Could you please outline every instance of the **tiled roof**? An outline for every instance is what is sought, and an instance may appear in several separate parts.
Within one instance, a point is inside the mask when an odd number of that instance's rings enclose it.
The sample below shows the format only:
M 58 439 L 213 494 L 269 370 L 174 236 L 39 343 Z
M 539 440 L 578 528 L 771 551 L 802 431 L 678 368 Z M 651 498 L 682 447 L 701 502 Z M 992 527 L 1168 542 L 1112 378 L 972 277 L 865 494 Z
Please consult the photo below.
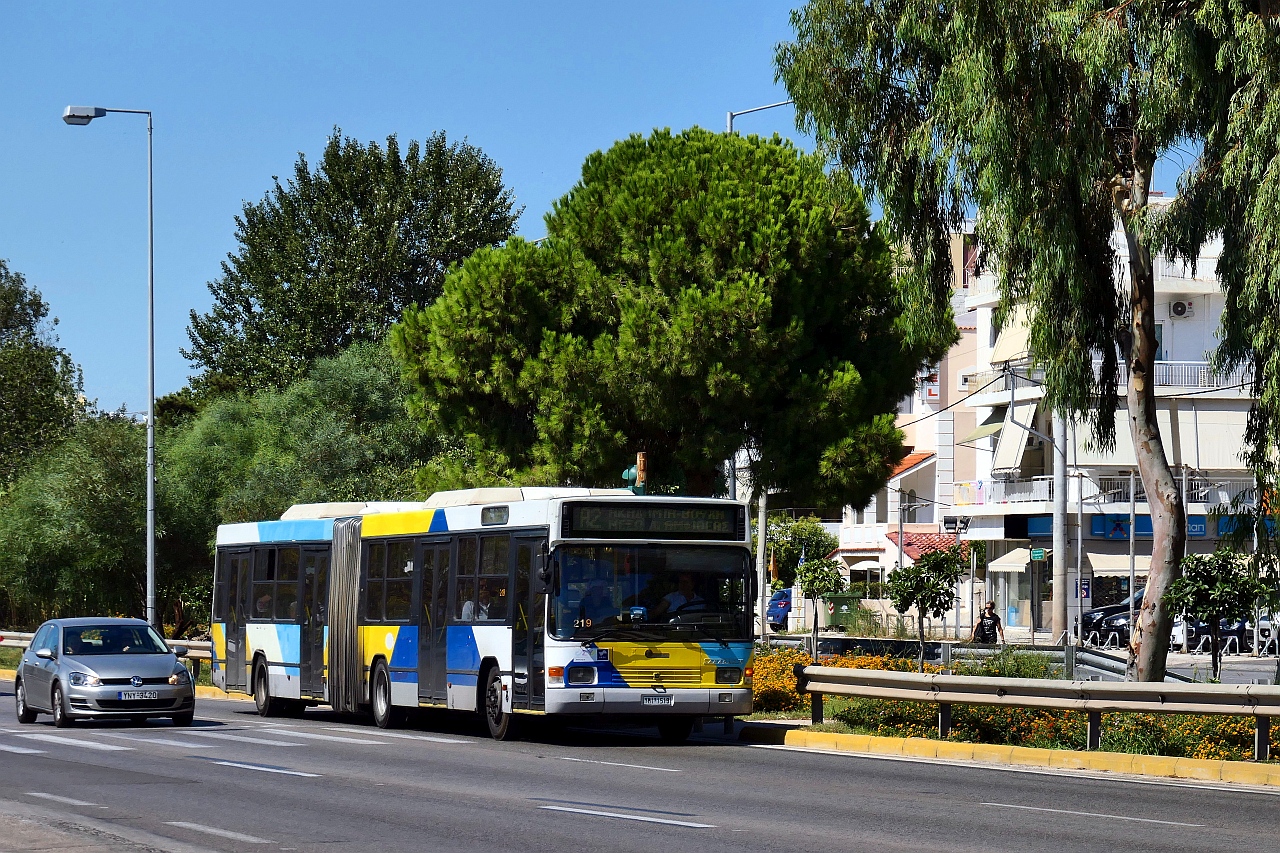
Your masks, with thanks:
M 924 553 L 948 548 L 956 544 L 956 535 L 949 533 L 916 533 L 906 532 L 903 538 L 903 552 L 914 562 Z M 895 530 L 885 535 L 893 544 L 895 551 L 898 543 L 898 534 Z M 962 542 L 962 551 L 967 555 L 967 543 Z
M 890 478 L 896 477 L 913 468 L 931 459 L 935 454 L 931 452 L 911 452 L 894 468 Z

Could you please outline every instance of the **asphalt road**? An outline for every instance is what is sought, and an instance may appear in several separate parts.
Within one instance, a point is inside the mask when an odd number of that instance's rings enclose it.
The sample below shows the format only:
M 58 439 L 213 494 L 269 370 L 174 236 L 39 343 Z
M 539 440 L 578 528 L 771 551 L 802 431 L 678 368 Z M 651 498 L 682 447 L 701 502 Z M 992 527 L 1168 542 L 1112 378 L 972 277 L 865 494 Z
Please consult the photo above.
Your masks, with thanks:
M 535 728 L 524 741 L 498 743 L 481 736 L 472 720 L 443 713 L 424 714 L 408 728 L 386 733 L 361 720 L 312 709 L 300 720 L 262 720 L 247 702 L 199 700 L 195 727 L 180 730 L 158 720 L 146 726 L 83 723 L 68 731 L 54 729 L 43 715 L 35 725 L 20 726 L 12 715 L 12 683 L 0 684 L 0 849 L 103 851 L 180 850 L 382 850 L 727 851 L 966 850 L 1055 851 L 1118 849 L 1246 850 L 1270 848 L 1280 831 L 1280 797 L 1247 789 L 860 757 L 745 745 L 708 735 L 681 746 L 665 746 L 645 731 Z

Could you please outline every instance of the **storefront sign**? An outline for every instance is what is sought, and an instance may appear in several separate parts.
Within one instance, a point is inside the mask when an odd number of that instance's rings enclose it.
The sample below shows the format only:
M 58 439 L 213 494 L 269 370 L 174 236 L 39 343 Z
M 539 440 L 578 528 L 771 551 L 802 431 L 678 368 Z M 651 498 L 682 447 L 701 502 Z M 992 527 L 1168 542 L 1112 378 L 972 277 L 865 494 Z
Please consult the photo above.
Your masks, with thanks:
M 1094 514 L 1091 518 L 1091 534 L 1096 537 L 1112 540 L 1129 540 L 1129 516 L 1118 514 Z M 1191 538 L 1204 538 L 1207 534 L 1207 517 L 1203 515 L 1190 515 L 1187 520 L 1187 535 Z M 1152 524 L 1150 515 L 1136 515 L 1135 522 L 1136 529 L 1135 534 L 1138 539 L 1152 538 Z M 1224 518 L 1219 520 L 1219 535 L 1222 535 L 1222 531 Z

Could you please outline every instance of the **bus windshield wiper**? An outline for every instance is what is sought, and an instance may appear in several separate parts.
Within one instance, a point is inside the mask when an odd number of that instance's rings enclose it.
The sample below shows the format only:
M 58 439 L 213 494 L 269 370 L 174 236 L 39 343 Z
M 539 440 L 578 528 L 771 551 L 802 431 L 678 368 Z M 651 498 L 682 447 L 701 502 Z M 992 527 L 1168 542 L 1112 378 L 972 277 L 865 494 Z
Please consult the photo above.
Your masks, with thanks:
M 651 635 L 647 635 L 633 628 L 607 627 L 585 635 L 573 637 L 584 644 L 607 638 L 642 640 L 654 639 Z
M 691 629 L 699 635 L 703 637 L 717 641 L 723 648 L 730 648 L 728 642 L 721 636 L 709 630 L 705 626 L 706 623 L 694 623 L 677 623 L 674 627 L 681 628 L 686 626 Z M 719 625 L 724 623 L 715 623 Z

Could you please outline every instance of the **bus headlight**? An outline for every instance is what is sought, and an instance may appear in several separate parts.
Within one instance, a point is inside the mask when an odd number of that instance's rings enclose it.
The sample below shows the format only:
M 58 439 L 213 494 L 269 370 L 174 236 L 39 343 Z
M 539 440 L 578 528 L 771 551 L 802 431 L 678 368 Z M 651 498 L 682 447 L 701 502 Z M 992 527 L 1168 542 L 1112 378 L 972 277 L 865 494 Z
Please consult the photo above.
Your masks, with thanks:
M 589 666 L 567 666 L 566 677 L 567 683 L 573 685 L 587 685 L 595 683 L 595 667 Z
M 738 684 L 742 679 L 743 672 L 741 668 L 732 667 L 730 668 L 717 668 L 716 673 L 716 684 Z

